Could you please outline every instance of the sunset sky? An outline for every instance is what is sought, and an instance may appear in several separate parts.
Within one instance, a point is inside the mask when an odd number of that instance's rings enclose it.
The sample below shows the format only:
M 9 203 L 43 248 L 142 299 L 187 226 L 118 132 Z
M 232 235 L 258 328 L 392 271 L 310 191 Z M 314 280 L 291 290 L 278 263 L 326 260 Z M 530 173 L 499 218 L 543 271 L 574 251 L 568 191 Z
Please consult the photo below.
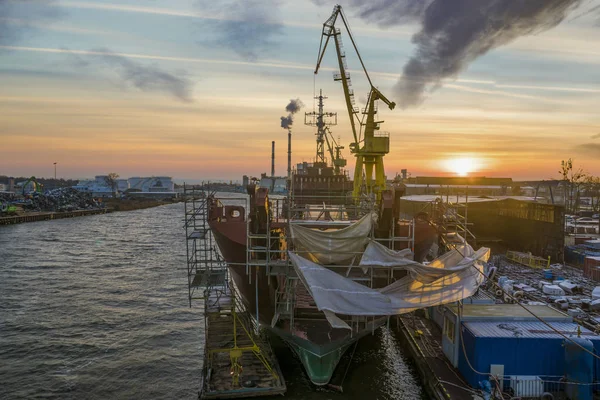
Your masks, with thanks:
M 277 141 L 277 174 L 286 174 L 287 132 L 279 127 L 289 99 L 300 98 L 307 106 L 297 115 L 293 131 L 294 162 L 311 161 L 315 152 L 314 129 L 303 124 L 303 112 L 313 110 L 313 96 L 321 87 L 327 96 L 326 111 L 337 112 L 339 124 L 331 129 L 346 147 L 345 154 L 351 171 L 354 163 L 348 149 L 351 136 L 341 85 L 331 78 L 336 65 L 333 46 L 327 50 L 320 74 L 313 76 L 323 23 L 330 15 L 334 3 L 323 1 L 252 0 L 208 1 L 0 1 L 0 175 L 52 177 L 56 161 L 59 177 L 82 178 L 115 171 L 123 177 L 138 175 L 168 175 L 181 180 L 210 179 L 240 180 L 243 174 L 257 175 L 270 169 L 271 140 Z M 475 59 L 455 78 L 444 79 L 437 90 L 430 91 L 421 105 L 391 111 L 380 105 L 381 128 L 391 134 L 391 151 L 385 158 L 386 174 L 391 178 L 404 167 L 414 176 L 449 174 L 458 159 L 467 160 L 473 175 L 512 177 L 516 179 L 557 179 L 561 160 L 571 157 L 577 166 L 600 176 L 600 12 L 594 12 L 600 0 L 582 2 L 557 27 L 532 35 L 524 35 Z M 383 25 L 361 13 L 357 0 L 342 1 L 361 54 L 375 85 L 390 98 L 399 102 L 396 84 L 408 60 L 416 52 L 411 37 L 422 28 L 415 21 Z M 343 37 L 356 98 L 362 109 L 368 90 L 367 82 L 348 40 Z

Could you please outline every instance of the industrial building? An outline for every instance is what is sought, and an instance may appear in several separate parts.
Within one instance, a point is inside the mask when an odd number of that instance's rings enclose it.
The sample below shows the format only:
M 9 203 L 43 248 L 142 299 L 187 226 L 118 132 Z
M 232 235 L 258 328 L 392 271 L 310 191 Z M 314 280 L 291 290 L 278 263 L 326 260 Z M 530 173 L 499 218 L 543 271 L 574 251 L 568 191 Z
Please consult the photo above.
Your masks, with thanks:
M 559 205 L 545 204 L 536 202 L 531 198 L 519 196 L 474 197 L 466 196 L 413 195 L 402 197 L 400 201 L 400 215 L 404 218 L 411 218 L 418 214 L 424 214 L 441 225 L 448 224 L 451 217 L 448 213 L 447 207 L 453 207 L 459 210 L 461 215 L 467 219 L 469 234 L 477 238 L 477 243 L 490 247 L 497 253 L 504 253 L 508 250 L 528 252 L 544 257 L 550 256 L 555 260 L 562 261 L 564 241 L 564 207 Z
M 174 183 L 171 177 L 161 176 L 155 177 L 132 177 L 128 179 L 129 184 L 129 188 L 136 191 L 147 192 L 174 192 Z
M 464 177 L 416 177 L 403 179 L 398 185 L 400 189 L 404 190 L 406 195 L 421 195 L 425 194 L 436 195 L 446 195 L 450 196 L 458 194 L 460 195 L 479 196 L 487 195 L 492 196 L 502 196 L 514 194 L 520 195 L 520 192 L 513 193 L 513 188 L 514 184 L 511 178 Z
M 79 181 L 77 185 L 72 187 L 77 190 L 82 192 L 91 193 L 93 197 L 113 197 L 113 192 L 112 188 L 108 185 L 106 180 L 107 176 L 105 175 L 98 175 L 92 180 L 83 180 Z
M 143 197 L 147 196 L 152 197 L 176 197 L 174 190 L 174 183 L 171 177 L 159 177 L 134 177 L 127 179 L 115 179 L 115 192 L 122 193 L 128 192 L 130 194 L 135 193 L 134 196 Z M 83 192 L 92 193 L 93 197 L 113 197 L 113 189 L 108 183 L 108 175 L 98 175 L 92 180 L 81 180 L 73 188 Z

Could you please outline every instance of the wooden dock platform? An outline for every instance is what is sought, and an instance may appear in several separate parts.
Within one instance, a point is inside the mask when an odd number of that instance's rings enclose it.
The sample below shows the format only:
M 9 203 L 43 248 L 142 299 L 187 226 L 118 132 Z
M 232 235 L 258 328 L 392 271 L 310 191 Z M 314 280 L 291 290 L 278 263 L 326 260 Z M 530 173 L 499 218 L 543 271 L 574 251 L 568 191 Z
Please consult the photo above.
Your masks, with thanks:
M 441 333 L 438 327 L 430 320 L 413 315 L 397 316 L 398 326 L 402 340 L 410 352 L 422 379 L 424 388 L 430 398 L 438 400 L 473 400 L 473 392 L 457 371 L 446 359 L 443 353 L 441 343 Z
M 205 337 L 206 335 L 205 354 L 205 364 L 203 372 L 203 382 L 200 395 L 200 399 L 232 399 L 285 394 L 286 386 L 278 363 L 268 342 L 254 333 L 250 314 L 236 307 L 234 296 L 227 294 L 221 294 L 217 300 L 207 299 Z

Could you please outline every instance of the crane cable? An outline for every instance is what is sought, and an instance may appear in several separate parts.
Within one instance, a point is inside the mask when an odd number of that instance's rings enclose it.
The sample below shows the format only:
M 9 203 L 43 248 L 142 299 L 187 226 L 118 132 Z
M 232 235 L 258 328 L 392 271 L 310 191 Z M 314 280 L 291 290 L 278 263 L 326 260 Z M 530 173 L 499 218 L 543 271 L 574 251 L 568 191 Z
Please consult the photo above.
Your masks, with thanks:
M 480 372 L 473 367 L 466 352 L 461 326 L 458 327 L 459 333 L 459 339 L 461 343 L 461 347 L 466 361 L 470 369 L 476 373 L 480 375 L 489 376 L 491 382 L 492 379 L 501 396 L 504 400 L 504 396 L 499 382 L 497 377 L 491 373 Z M 459 305 L 457 308 L 458 317 L 460 322 L 462 319 L 462 311 L 463 301 L 458 301 Z
M 564 339 L 570 342 L 595 358 L 600 360 L 600 356 L 597 355 L 585 348 L 581 345 L 565 335 L 533 312 L 531 311 L 522 304 L 513 296 L 506 291 L 497 283 L 491 280 L 489 280 L 492 284 L 496 286 L 502 293 L 508 297 L 530 314 L 534 317 L 552 330 Z M 472 267 L 486 279 L 488 277 L 473 264 Z M 454 248 L 461 256 L 465 257 L 461 251 L 457 249 L 455 244 L 451 244 Z

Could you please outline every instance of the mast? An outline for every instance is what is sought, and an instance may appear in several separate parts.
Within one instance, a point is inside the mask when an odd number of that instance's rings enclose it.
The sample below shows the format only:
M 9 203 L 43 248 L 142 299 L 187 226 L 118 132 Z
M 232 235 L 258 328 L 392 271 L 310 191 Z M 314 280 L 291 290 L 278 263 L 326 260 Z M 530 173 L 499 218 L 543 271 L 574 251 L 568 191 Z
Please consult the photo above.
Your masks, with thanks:
M 328 164 L 325 155 L 325 142 L 327 145 L 327 150 L 330 155 L 331 165 L 334 169 L 336 174 L 340 174 L 340 169 L 346 166 L 346 161 L 341 155 L 340 150 L 345 147 L 339 146 L 333 137 L 329 128 L 331 126 L 337 125 L 337 113 L 324 111 L 324 99 L 328 99 L 323 94 L 321 89 L 318 96 L 314 97 L 318 102 L 318 111 L 308 112 L 305 113 L 305 125 L 314 126 L 318 128 L 315 134 L 317 137 L 316 142 L 317 142 L 315 162 Z

